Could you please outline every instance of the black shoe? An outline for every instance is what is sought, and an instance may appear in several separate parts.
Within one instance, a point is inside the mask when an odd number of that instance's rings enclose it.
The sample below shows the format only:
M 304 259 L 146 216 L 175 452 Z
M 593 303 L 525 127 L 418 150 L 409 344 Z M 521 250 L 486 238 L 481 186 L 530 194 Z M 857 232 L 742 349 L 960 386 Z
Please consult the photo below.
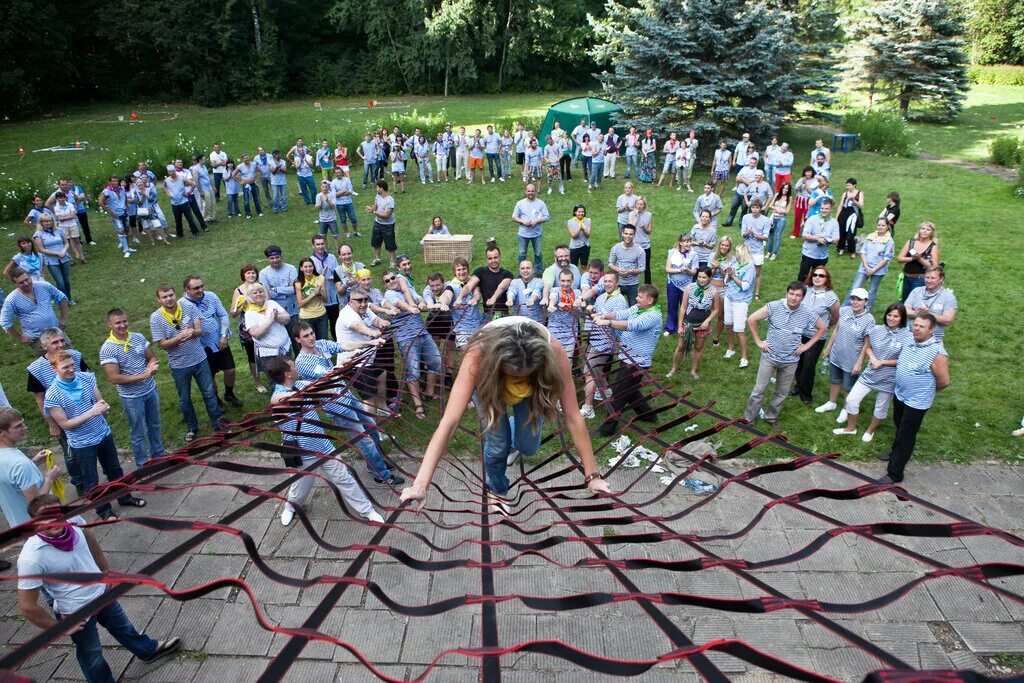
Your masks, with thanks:
M 6 571 L 12 567 L 12 563 L 6 560 L 0 559 L 0 571 Z
M 876 483 L 881 484 L 896 484 L 901 482 L 895 480 L 891 475 L 887 474 L 877 480 Z
M 391 486 L 398 486 L 405 483 L 405 479 L 399 475 L 393 474 L 386 480 L 382 478 L 377 477 L 373 477 L 374 482 L 380 484 L 385 483 Z
M 891 456 L 891 452 L 886 452 L 880 453 L 875 456 L 878 460 L 885 462 L 889 461 Z
M 618 430 L 616 421 L 612 420 L 606 420 L 596 431 L 597 434 L 604 437 L 609 437 L 614 435 Z
M 729 227 L 733 226 L 733 222 L 731 220 L 730 222 L 722 223 L 721 225 L 724 227 Z
M 243 404 L 236 396 L 232 395 L 226 395 L 224 399 L 234 407 L 239 408 L 243 406 Z

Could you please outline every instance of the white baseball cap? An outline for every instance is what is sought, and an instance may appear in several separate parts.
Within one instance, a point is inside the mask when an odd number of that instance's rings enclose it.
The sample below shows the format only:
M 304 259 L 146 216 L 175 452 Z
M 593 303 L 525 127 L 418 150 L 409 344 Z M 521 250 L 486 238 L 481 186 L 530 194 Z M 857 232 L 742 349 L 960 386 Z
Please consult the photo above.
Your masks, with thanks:
M 850 293 L 850 298 L 857 298 L 865 301 L 869 299 L 869 294 L 867 290 L 861 287 L 853 289 Z

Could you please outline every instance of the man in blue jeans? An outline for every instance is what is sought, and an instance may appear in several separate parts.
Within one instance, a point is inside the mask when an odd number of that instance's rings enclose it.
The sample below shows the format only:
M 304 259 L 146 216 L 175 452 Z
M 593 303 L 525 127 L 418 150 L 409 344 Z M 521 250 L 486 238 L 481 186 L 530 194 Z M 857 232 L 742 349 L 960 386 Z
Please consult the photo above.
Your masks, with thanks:
M 138 468 L 150 459 L 163 456 L 165 451 L 162 436 L 159 396 L 154 376 L 158 370 L 158 361 L 145 337 L 138 332 L 129 332 L 126 313 L 118 308 L 114 308 L 107 313 L 107 324 L 111 332 L 99 350 L 99 361 L 109 381 L 114 384 L 128 419 L 131 449 Z
M 536 198 L 536 186 L 531 183 L 525 187 L 525 198 L 518 201 L 513 211 L 512 220 L 518 224 L 518 262 L 525 260 L 529 245 L 533 244 L 534 258 L 534 271 L 539 273 L 544 270 L 541 257 L 542 245 L 543 223 L 550 221 L 550 213 L 544 201 Z
M 200 390 L 213 429 L 219 428 L 223 414 L 219 406 L 208 361 L 201 340 L 202 333 L 201 320 L 193 305 L 186 300 L 178 302 L 173 285 L 165 283 L 158 286 L 156 294 L 161 306 L 150 317 L 151 339 L 167 352 L 169 364 L 179 399 L 179 405 L 188 431 L 184 437 L 187 442 L 192 441 L 198 432 L 198 421 L 191 399 L 191 383 L 194 378 Z
M 18 559 L 18 605 L 21 615 L 41 629 L 48 629 L 104 595 L 107 587 L 102 583 L 75 584 L 40 580 L 39 576 L 68 573 L 99 573 L 109 571 L 109 564 L 92 531 L 71 525 L 85 524 L 83 517 L 72 517 L 66 525 L 41 530 L 26 540 Z M 161 642 L 138 632 L 119 603 L 113 601 L 85 621 L 77 624 L 69 634 L 76 647 L 76 657 L 88 683 L 112 683 L 115 679 L 103 655 L 97 624 L 102 625 L 119 643 L 144 662 L 152 662 L 179 649 L 182 643 L 177 636 Z M 53 516 L 59 518 L 61 503 L 55 496 L 45 494 L 34 498 L 27 507 L 33 519 L 41 520 Z M 39 605 L 38 598 L 44 583 L 48 594 L 52 595 L 56 618 Z

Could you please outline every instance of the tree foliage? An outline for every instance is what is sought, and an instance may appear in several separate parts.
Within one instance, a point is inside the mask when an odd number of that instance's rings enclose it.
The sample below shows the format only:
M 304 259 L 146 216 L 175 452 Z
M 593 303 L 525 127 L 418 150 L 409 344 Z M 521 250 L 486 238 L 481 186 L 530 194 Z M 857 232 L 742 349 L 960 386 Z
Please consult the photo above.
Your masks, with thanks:
M 961 0 L 960 5 L 962 13 L 966 16 L 969 33 L 970 55 L 972 63 L 984 65 L 1005 64 L 1024 65 L 1024 3 L 1012 0 Z
M 762 136 L 773 132 L 801 104 L 826 104 L 831 101 L 837 75 L 831 40 L 836 35 L 834 14 L 822 0 L 815 0 L 813 25 L 805 25 L 807 15 L 781 5 L 776 6 L 745 0 L 643 0 L 633 8 L 611 0 L 605 5 L 605 18 L 591 21 L 598 38 L 591 54 L 606 69 L 597 75 L 607 97 L 623 106 L 622 121 L 643 128 L 694 128 L 704 142 L 749 131 Z
M 863 18 L 855 29 L 856 40 L 851 51 L 850 76 L 867 92 L 872 106 L 876 98 L 896 105 L 901 116 L 908 117 L 912 105 L 918 108 L 917 116 L 942 121 L 953 120 L 961 109 L 969 84 L 966 54 L 964 48 L 964 21 L 952 6 L 944 0 L 872 0 L 865 8 Z

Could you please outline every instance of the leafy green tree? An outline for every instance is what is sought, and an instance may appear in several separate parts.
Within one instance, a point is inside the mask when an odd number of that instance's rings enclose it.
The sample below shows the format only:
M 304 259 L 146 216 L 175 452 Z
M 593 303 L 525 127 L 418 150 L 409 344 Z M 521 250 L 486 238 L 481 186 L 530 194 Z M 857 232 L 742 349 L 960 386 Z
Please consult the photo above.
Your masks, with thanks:
M 961 109 L 969 84 L 966 67 L 967 59 L 964 47 L 964 23 L 961 16 L 944 0 L 873 0 L 866 6 L 864 17 L 855 30 L 856 41 L 851 52 L 851 76 L 868 92 L 871 103 L 878 97 L 884 101 L 895 103 L 901 116 L 908 117 L 912 104 L 921 109 L 921 117 L 942 121 L 953 120 Z
M 966 16 L 969 33 L 970 56 L 973 63 L 986 65 L 993 64 L 1024 64 L 1024 7 L 1021 3 L 1008 0 L 961 0 L 959 4 L 961 12 Z
M 598 38 L 592 56 L 607 69 L 598 75 L 606 96 L 624 107 L 620 118 L 633 125 L 660 130 L 683 127 L 694 128 L 705 143 L 746 131 L 763 136 L 776 130 L 784 118 L 802 103 L 828 103 L 834 90 L 834 64 L 827 49 L 811 50 L 798 36 L 813 34 L 815 27 L 801 27 L 798 15 L 786 9 L 744 0 L 643 0 L 633 8 L 611 0 L 606 5 L 606 19 L 591 21 Z M 832 26 L 816 27 L 831 34 Z
M 24 115 L 35 111 L 45 104 L 60 100 L 73 90 L 77 75 L 66 34 L 61 31 L 61 22 L 53 5 L 25 0 L 7 0 L 0 4 L 0 44 L 6 46 L 0 52 L 0 114 L 4 119 Z

